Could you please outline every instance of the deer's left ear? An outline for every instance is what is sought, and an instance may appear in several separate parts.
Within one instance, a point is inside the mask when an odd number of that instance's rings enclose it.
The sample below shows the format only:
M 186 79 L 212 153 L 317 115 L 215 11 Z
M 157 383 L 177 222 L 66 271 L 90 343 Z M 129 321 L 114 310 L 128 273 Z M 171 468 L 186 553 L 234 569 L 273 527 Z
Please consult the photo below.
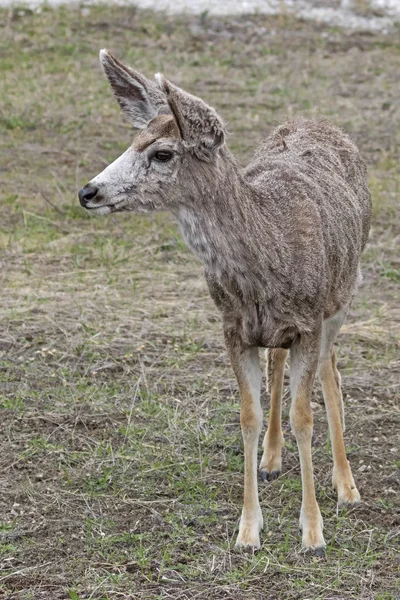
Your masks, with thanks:
M 225 127 L 221 119 L 215 110 L 199 98 L 188 93 L 170 82 L 162 74 L 156 74 L 156 80 L 160 88 L 165 95 L 167 101 L 171 111 L 175 118 L 183 140 L 193 145 L 194 150 L 198 155 L 198 157 L 205 160 L 211 157 L 212 153 L 224 144 L 225 140 Z
M 101 64 L 115 96 L 123 112 L 134 127 L 141 128 L 145 128 L 150 121 L 156 116 L 161 113 L 171 113 L 164 94 L 156 84 L 145 77 L 119 61 L 108 51 L 104 49 L 102 49 L 99 56 Z

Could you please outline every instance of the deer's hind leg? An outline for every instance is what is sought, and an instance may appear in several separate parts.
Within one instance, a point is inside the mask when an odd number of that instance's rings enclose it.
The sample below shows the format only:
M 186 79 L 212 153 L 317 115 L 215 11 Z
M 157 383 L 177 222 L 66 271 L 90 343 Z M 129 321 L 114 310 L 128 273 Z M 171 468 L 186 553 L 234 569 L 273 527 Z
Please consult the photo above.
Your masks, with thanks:
M 275 479 L 281 474 L 281 456 L 284 439 L 281 424 L 281 405 L 284 371 L 288 350 L 280 348 L 276 348 L 267 350 L 267 374 L 268 390 L 270 393 L 271 402 L 268 428 L 264 437 L 263 446 L 264 450 L 260 465 L 260 471 L 262 479 L 270 481 Z
M 334 466 L 332 479 L 333 487 L 338 491 L 338 505 L 354 505 L 360 502 L 360 495 L 355 484 L 346 454 L 343 436 L 344 426 L 344 413 L 343 400 L 340 386 L 341 378 L 336 366 L 336 359 L 333 344 L 346 315 L 345 311 L 339 311 L 336 315 L 324 321 L 322 333 L 321 350 L 319 361 L 319 375 L 321 382 L 329 426 Z

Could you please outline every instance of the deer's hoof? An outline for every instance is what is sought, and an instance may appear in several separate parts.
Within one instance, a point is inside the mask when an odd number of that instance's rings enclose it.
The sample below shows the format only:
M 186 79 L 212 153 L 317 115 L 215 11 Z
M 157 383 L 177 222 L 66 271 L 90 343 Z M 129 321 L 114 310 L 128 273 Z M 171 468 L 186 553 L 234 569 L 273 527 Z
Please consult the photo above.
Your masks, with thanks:
M 338 488 L 338 507 L 347 507 L 351 508 L 356 506 L 360 504 L 361 500 L 360 495 L 355 485 L 345 485 Z
M 302 531 L 302 547 L 305 552 L 310 552 L 315 555 L 320 556 L 325 549 L 326 545 L 323 535 L 323 523 L 319 508 L 317 508 L 317 512 L 307 518 L 302 507 L 299 524 Z
M 303 552 L 310 556 L 314 556 L 320 559 L 326 559 L 326 549 L 324 545 L 320 545 L 322 546 L 312 547 L 305 547 L 303 548 Z
M 236 549 L 248 551 L 254 551 L 260 549 L 260 540 L 259 533 L 263 527 L 263 518 L 261 510 L 259 510 L 252 520 L 245 520 L 241 518 L 238 535 L 235 546 Z
M 273 481 L 277 479 L 281 474 L 281 471 L 279 470 L 268 471 L 263 469 L 260 469 L 260 475 L 262 480 L 265 481 Z
M 357 500 L 352 501 L 344 500 L 339 500 L 338 503 L 338 507 L 341 508 L 354 508 L 361 504 L 361 500 L 359 499 Z
M 239 533 L 235 546 L 235 549 L 241 551 L 253 552 L 259 549 L 261 545 L 258 531 L 256 532 L 249 529 L 244 529 L 243 532 Z

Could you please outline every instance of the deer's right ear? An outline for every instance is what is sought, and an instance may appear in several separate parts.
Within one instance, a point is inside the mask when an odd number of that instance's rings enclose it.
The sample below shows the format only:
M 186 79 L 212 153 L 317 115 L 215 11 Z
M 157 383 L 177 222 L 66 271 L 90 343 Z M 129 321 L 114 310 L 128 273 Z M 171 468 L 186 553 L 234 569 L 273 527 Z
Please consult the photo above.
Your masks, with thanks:
M 102 49 L 99 55 L 101 64 L 115 96 L 124 114 L 134 127 L 144 129 L 150 121 L 156 116 L 161 113 L 165 114 L 170 112 L 169 108 L 164 95 L 157 85 L 136 71 L 118 61 L 112 54 L 105 49 Z

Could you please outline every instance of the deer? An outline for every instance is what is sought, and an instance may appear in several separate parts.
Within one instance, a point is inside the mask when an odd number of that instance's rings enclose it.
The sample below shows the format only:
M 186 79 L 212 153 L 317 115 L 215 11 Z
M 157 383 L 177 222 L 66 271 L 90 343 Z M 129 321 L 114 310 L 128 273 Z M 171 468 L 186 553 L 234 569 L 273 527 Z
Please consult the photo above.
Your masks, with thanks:
M 284 440 L 281 421 L 283 385 L 286 359 L 290 357 L 290 425 L 298 446 L 302 488 L 302 499 L 299 523 L 302 534 L 302 549 L 318 556 L 326 555 L 322 516 L 316 498 L 312 459 L 313 419 L 311 397 L 315 377 L 320 379 L 329 428 L 333 461 L 332 484 L 337 493 L 338 505 L 355 506 L 361 501 L 346 454 L 344 439 L 344 406 L 334 344 L 361 279 L 360 256 L 367 242 L 371 218 L 371 199 L 368 187 L 366 166 L 356 146 L 347 134 L 327 120 L 296 118 L 279 125 L 259 146 L 247 167 L 242 168 L 228 148 L 226 126 L 216 110 L 201 99 L 185 91 L 158 73 L 153 81 L 122 63 L 104 48 L 100 53 L 100 61 L 113 93 L 124 115 L 139 132 L 127 150 L 78 192 L 80 204 L 91 213 L 99 216 L 119 212 L 148 213 L 156 211 L 170 211 L 176 217 L 187 245 L 205 265 L 205 278 L 211 296 L 221 314 L 226 349 L 238 384 L 240 399 L 240 420 L 244 452 L 244 494 L 236 547 L 253 551 L 259 549 L 263 517 L 258 494 L 258 442 L 263 423 L 260 395 L 262 381 L 259 348 L 267 349 L 267 385 L 270 397 L 269 423 L 263 441 L 263 453 L 259 467 L 261 480 L 272 481 L 281 474 Z

